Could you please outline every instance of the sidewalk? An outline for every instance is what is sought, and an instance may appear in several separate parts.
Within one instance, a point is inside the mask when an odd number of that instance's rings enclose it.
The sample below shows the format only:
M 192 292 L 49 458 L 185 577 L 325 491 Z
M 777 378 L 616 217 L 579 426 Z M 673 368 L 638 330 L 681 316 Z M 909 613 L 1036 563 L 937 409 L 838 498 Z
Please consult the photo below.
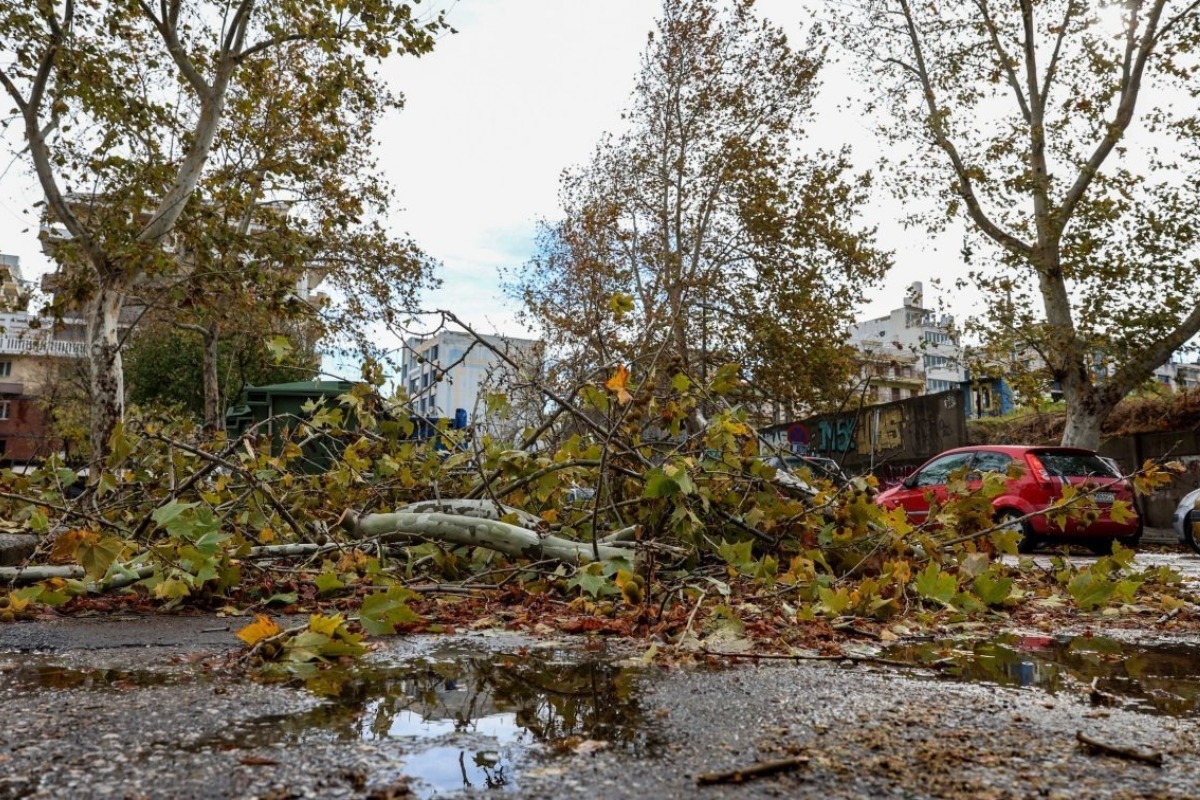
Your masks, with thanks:
M 1146 527 L 1144 530 L 1142 543 L 1146 545 L 1166 545 L 1183 544 L 1173 528 L 1162 528 Z

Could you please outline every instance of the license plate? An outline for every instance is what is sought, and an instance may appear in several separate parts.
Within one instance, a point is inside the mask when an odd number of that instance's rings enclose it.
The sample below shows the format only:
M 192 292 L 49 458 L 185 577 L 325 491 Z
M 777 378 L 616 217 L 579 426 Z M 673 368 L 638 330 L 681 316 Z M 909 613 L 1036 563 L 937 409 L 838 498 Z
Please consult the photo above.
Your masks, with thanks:
M 1102 491 L 1094 494 L 1095 501 L 1099 504 L 1112 504 L 1116 498 L 1114 492 Z

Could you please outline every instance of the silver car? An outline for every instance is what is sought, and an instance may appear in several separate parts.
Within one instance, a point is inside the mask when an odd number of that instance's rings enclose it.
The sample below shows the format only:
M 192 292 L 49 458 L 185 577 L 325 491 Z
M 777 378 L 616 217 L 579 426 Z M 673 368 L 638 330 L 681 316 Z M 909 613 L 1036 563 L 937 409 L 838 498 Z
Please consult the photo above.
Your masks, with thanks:
M 1174 528 L 1181 541 L 1186 541 L 1195 551 L 1200 552 L 1200 542 L 1197 542 L 1194 532 L 1196 524 L 1200 524 L 1200 509 L 1196 509 L 1200 501 L 1200 487 L 1184 496 L 1180 502 L 1174 514 L 1173 523 Z

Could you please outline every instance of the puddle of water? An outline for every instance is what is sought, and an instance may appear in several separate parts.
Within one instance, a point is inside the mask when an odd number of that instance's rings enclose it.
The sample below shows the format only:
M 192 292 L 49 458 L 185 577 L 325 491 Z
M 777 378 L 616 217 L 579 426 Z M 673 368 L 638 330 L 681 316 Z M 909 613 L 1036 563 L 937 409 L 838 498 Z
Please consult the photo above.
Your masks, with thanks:
M 154 671 L 65 666 L 49 658 L 22 656 L 20 662 L 11 662 L 0 664 L 0 677 L 8 686 L 25 691 L 48 690 L 119 690 L 179 684 L 186 679 L 181 675 Z
M 398 664 L 363 663 L 349 669 L 325 672 L 310 688 L 330 700 L 316 709 L 294 716 L 263 718 L 204 742 L 205 747 L 248 748 L 306 741 L 312 737 L 402 745 L 402 763 L 393 777 L 407 776 L 417 797 L 445 796 L 467 789 L 513 790 L 518 785 L 520 773 L 534 754 L 592 747 L 598 742 L 634 757 L 653 755 L 657 736 L 640 706 L 635 670 L 616 666 L 606 660 L 563 653 L 483 654 L 444 650 L 430 656 Z
M 1200 647 L 1185 645 L 1135 645 L 1103 637 L 1063 636 L 1059 637 L 1005 635 L 989 641 L 969 642 L 950 640 L 895 645 L 882 650 L 887 658 L 926 664 L 939 663 L 941 674 L 963 681 L 1037 687 L 1052 694 L 1068 690 L 1076 692 L 1091 686 L 1116 698 L 1121 706 L 1148 713 L 1182 717 L 1200 716 Z

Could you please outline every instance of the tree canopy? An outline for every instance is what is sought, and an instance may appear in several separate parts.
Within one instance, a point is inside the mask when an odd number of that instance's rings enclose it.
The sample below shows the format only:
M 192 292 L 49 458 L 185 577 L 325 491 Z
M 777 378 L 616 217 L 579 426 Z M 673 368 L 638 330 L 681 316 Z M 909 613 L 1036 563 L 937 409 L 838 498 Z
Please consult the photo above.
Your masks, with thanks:
M 603 138 L 589 164 L 564 173 L 560 190 L 563 218 L 543 225 L 540 252 L 524 269 L 510 275 L 510 290 L 523 300 L 528 317 L 588 369 L 619 362 L 645 371 L 657 357 L 705 381 L 722 363 L 740 362 L 760 395 L 798 404 L 813 402 L 842 387 L 850 364 L 843 333 L 863 289 L 882 274 L 888 261 L 873 247 L 872 232 L 856 224 L 856 213 L 866 196 L 867 177 L 851 174 L 845 152 L 820 152 L 804 144 L 802 124 L 810 117 L 825 51 L 813 42 L 796 51 L 777 27 L 756 18 L 750 2 L 721 5 L 706 0 L 667 0 L 646 48 L 622 131 Z
M 863 0 L 840 11 L 840 37 L 859 56 L 865 79 L 874 90 L 865 110 L 891 145 L 902 149 L 892 162 L 891 186 L 906 203 L 933 196 L 939 205 L 918 216 L 936 230 L 953 218 L 967 221 L 970 280 L 989 296 L 988 331 L 1010 370 L 1023 361 L 1044 362 L 1049 378 L 1061 387 L 1069 408 L 1063 443 L 1098 447 L 1101 422 L 1122 397 L 1148 379 L 1155 368 L 1200 331 L 1195 277 L 1200 271 L 1200 187 L 1195 178 L 1199 167 L 1200 7 L 1196 3 L 1159 0 L 1096 3 L 1073 0 L 923 4 L 902 0 Z
M 55 224 L 54 255 L 66 273 L 59 299 L 79 310 L 88 322 L 93 406 L 92 447 L 103 454 L 122 411 L 123 383 L 119 322 L 128 297 L 181 270 L 177 230 L 186 213 L 210 213 L 246 221 L 255 205 L 291 189 L 314 205 L 321 196 L 337 213 L 311 215 L 312 233 L 329 236 L 369 222 L 366 211 L 383 195 L 359 193 L 329 178 L 356 174 L 364 165 L 355 146 L 391 98 L 371 66 L 391 54 L 427 54 L 445 25 L 439 14 L 422 18 L 409 3 L 369 0 L 349 5 L 335 0 L 277 2 L 125 2 L 6 4 L 0 12 L 0 44 L 12 57 L 0 72 L 0 84 L 15 105 L 28 159 L 46 196 L 48 222 Z M 379 228 L 367 229 L 363 242 L 380 250 L 394 246 Z M 246 160 L 224 159 L 225 170 L 214 169 L 214 153 L 225 150 Z M 281 144 L 277 120 L 289 117 L 294 134 Z M 235 199 L 221 194 L 235 178 L 244 187 Z M 317 255 L 292 241 L 289 249 L 308 258 Z M 402 245 L 405 266 L 413 266 L 411 247 Z M 337 163 L 347 153 L 358 154 L 352 164 Z M 210 255 L 203 243 L 192 252 Z

